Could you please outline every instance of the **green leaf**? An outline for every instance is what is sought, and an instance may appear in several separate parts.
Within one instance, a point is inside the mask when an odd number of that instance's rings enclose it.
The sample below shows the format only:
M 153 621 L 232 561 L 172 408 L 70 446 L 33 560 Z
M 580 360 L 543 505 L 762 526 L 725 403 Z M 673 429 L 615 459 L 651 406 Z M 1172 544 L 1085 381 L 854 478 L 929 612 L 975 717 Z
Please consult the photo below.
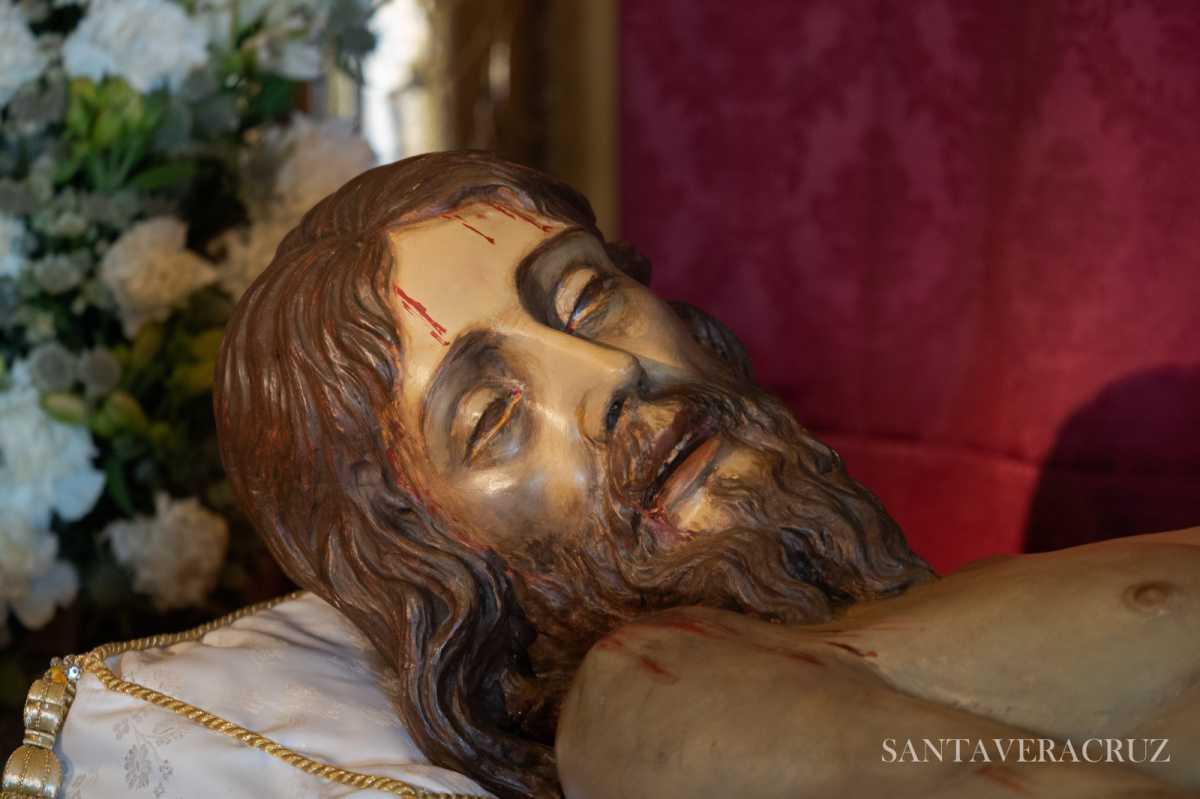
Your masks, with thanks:
M 129 489 L 122 462 L 117 457 L 110 457 L 107 461 L 105 469 L 106 479 L 106 488 L 109 495 L 117 506 L 129 516 L 135 515 L 136 511 L 130 495 Z
M 56 392 L 43 395 L 40 399 L 40 404 L 47 414 L 57 420 L 68 424 L 81 425 L 86 423 L 89 411 L 86 403 L 79 395 L 63 392 Z
M 184 398 L 204 394 L 211 390 L 215 375 L 215 364 L 211 361 L 177 366 L 173 371 L 169 381 L 170 386 Z
M 262 80 L 260 90 L 253 99 L 252 114 L 257 118 L 265 120 L 273 120 L 286 114 L 293 108 L 296 88 L 296 83 L 287 79 L 271 75 L 265 75 Z
M 87 173 L 89 181 L 94 188 L 103 190 L 108 189 L 109 180 L 108 173 L 102 161 L 97 157 L 90 155 L 84 159 L 83 164 Z
M 152 322 L 142 326 L 134 338 L 130 364 L 131 369 L 135 371 L 143 369 L 151 363 L 161 348 L 163 342 L 164 332 L 162 323 Z
M 101 408 L 88 419 L 89 428 L 97 437 L 109 439 L 115 436 L 119 431 L 116 421 L 112 417 L 105 408 Z
M 102 110 L 97 118 L 90 137 L 91 143 L 96 149 L 107 149 L 121 137 L 124 129 L 121 111 L 115 108 L 107 107 Z
M 195 161 L 186 160 L 172 162 L 144 170 L 130 180 L 130 185 L 135 188 L 147 191 L 151 191 L 191 180 L 197 173 L 198 167 Z
M 149 437 L 153 445 L 161 452 L 166 452 L 173 448 L 176 443 L 176 436 L 170 425 L 165 422 L 160 421 L 152 423 L 149 429 Z
M 118 389 L 107 396 L 101 413 L 106 414 L 116 425 L 118 429 L 134 432 L 144 432 L 148 426 L 148 420 L 138 401 L 129 393 Z
M 84 101 L 72 95 L 69 103 L 66 118 L 67 129 L 70 136 L 79 139 L 87 138 L 92 119 L 92 115 Z
M 78 98 L 80 102 L 88 106 L 94 106 L 98 98 L 97 86 L 93 81 L 87 78 L 80 77 L 71 80 L 69 88 L 70 95 L 72 99 Z
M 223 329 L 215 328 L 201 332 L 192 339 L 189 346 L 190 352 L 194 359 L 201 362 L 215 362 L 223 336 Z
M 85 141 L 76 141 L 71 144 L 70 155 L 56 166 L 54 178 L 56 184 L 62 184 L 73 178 L 89 155 L 90 149 Z
M 136 102 L 140 111 L 140 97 L 134 89 L 122 79 L 110 76 L 103 81 L 98 92 L 98 103 L 105 108 L 116 108 L 121 109 Z

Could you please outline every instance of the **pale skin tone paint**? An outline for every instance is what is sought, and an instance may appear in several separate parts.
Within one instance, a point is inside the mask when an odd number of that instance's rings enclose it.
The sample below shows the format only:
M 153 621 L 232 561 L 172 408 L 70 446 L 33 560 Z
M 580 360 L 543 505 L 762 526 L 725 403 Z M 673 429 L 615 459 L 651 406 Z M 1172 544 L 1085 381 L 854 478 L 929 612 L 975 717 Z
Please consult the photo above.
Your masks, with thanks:
M 625 627 L 592 649 L 564 704 L 557 740 L 560 773 L 568 797 L 773 797 L 876 796 L 950 799 L 961 797 L 1200 797 L 1200 527 L 1176 532 L 1132 537 L 1045 554 L 993 559 L 887 600 L 860 604 L 829 625 L 780 626 L 717 610 L 686 608 Z M 1019 763 L 1014 753 L 1006 762 L 884 762 L 884 740 L 934 739 L 1022 738 L 1071 739 L 1075 748 L 1091 737 L 1168 739 L 1169 763 Z M 1139 742 L 1138 760 L 1148 759 Z
M 530 540 L 560 531 L 563 519 L 579 518 L 601 485 L 594 454 L 606 445 L 615 401 L 643 378 L 658 385 L 702 379 L 717 367 L 670 308 L 645 287 L 616 270 L 595 237 L 508 203 L 469 204 L 450 214 L 396 230 L 390 235 L 394 260 L 392 299 L 405 347 L 401 408 L 408 430 L 420 429 L 429 467 L 418 479 L 435 486 L 442 514 L 490 537 L 485 543 L 504 547 L 513 533 Z M 682 528 L 718 523 L 700 485 L 671 507 L 672 517 Z M 744 469 L 742 453 L 723 452 L 722 469 Z M 518 274 L 524 261 L 527 291 L 524 300 L 518 290 Z M 544 316 L 530 306 L 530 298 L 543 302 Z
M 782 627 L 715 610 L 683 609 L 624 628 L 592 649 L 565 703 L 557 741 L 561 778 L 570 799 L 654 796 L 726 797 L 822 796 L 1009 797 L 1196 796 L 1200 786 L 1200 528 L 982 563 L 895 598 L 856 606 L 831 625 Z M 440 505 L 447 515 L 467 522 L 498 547 L 545 535 L 583 509 L 598 477 L 589 450 L 603 446 L 611 400 L 643 370 L 660 381 L 700 379 L 713 365 L 663 303 L 608 265 L 597 241 L 510 205 L 479 204 L 392 233 L 396 314 L 405 345 L 402 411 L 409 429 L 419 429 Z M 1025 736 L 1081 740 L 1093 736 L 1170 738 L 1170 764 L 889 764 L 882 762 L 884 738 L 1006 738 Z M 557 320 L 532 315 L 515 287 L 521 261 L 557 236 L 565 244 L 542 282 Z M 596 274 L 612 274 L 607 315 L 568 329 L 582 291 Z M 702 526 L 711 513 L 701 486 L 674 510 L 677 521 Z M 485 345 L 448 367 L 456 345 L 486 335 Z M 566 261 L 591 269 L 558 280 Z M 744 468 L 747 457 L 733 452 L 724 468 Z

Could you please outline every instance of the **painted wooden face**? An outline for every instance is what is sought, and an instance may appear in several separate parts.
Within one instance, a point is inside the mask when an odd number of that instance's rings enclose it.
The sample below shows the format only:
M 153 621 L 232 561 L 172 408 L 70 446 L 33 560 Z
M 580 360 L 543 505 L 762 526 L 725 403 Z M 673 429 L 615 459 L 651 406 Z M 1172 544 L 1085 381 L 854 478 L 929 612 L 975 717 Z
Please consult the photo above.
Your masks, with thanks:
M 480 202 L 393 232 L 392 304 L 405 342 L 401 407 L 407 431 L 418 431 L 426 464 L 414 464 L 415 476 L 443 514 L 483 536 L 485 545 L 503 547 L 541 540 L 595 512 L 597 497 L 610 486 L 608 448 L 615 446 L 624 418 L 636 415 L 642 431 L 654 439 L 647 447 L 660 471 L 669 465 L 672 475 L 660 489 L 675 527 L 697 526 L 706 512 L 701 471 L 710 472 L 717 448 L 715 437 L 705 447 L 670 406 L 636 402 L 646 387 L 703 382 L 719 368 L 667 304 L 613 266 L 602 243 L 587 231 L 526 211 L 514 203 Z

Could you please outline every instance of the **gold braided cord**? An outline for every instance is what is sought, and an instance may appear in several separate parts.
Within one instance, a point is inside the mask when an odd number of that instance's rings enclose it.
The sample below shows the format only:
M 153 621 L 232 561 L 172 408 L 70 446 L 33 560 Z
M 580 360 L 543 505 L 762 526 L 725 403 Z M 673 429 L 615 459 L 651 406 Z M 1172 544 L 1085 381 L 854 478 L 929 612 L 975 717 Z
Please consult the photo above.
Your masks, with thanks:
M 139 684 L 119 678 L 105 664 L 107 658 L 128 652 L 160 647 L 196 640 L 211 631 L 226 626 L 244 617 L 299 597 L 304 593 L 299 591 L 243 608 L 209 623 L 181 633 L 157 635 L 130 641 L 105 644 L 73 660 L 83 670 L 96 676 L 106 689 L 127 695 L 167 710 L 268 754 L 307 773 L 341 784 L 360 789 L 372 789 L 411 799 L 482 799 L 477 795 L 428 791 L 400 780 L 352 771 L 313 760 L 270 739 L 183 701 Z

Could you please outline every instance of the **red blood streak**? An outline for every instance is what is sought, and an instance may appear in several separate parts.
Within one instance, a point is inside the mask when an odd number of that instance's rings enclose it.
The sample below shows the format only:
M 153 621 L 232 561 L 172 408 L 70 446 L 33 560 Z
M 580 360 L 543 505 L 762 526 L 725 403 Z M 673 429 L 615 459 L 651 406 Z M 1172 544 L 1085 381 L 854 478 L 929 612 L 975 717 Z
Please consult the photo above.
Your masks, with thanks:
M 517 218 L 515 215 L 503 206 L 496 203 L 487 203 L 493 208 L 509 218 L 516 220 Z
M 639 657 L 640 665 L 658 681 L 672 683 L 678 682 L 678 677 L 663 667 L 657 661 L 643 655 Z
M 674 629 L 700 636 L 714 639 L 726 637 L 721 628 L 696 620 L 670 616 L 665 616 L 637 621 L 638 626 Z
M 652 658 L 629 650 L 624 641 L 616 634 L 611 634 L 595 644 L 593 649 L 614 652 L 634 658 L 642 669 L 648 673 L 655 681 L 670 683 L 678 682 L 678 677 Z
M 553 229 L 553 225 L 545 225 L 538 222 L 531 217 L 515 209 L 509 209 L 495 203 L 488 203 L 494 208 L 507 216 L 524 221 L 536 227 L 543 232 L 548 232 Z
M 463 220 L 461 216 L 450 214 L 442 214 L 441 217 L 448 220 L 457 221 L 466 228 L 487 240 L 490 244 L 495 245 L 495 239 L 487 235 L 478 229 Z
M 775 650 L 777 654 L 781 654 L 791 659 L 807 663 L 811 665 L 820 666 L 824 666 L 824 662 L 812 655 L 806 653 L 790 652 L 782 650 Z
M 825 666 L 824 662 L 815 656 L 807 653 L 795 651 L 787 648 L 779 647 L 758 643 L 749 643 L 748 645 L 760 651 L 761 651 L 817 666 Z
M 597 642 L 594 646 L 595 649 L 603 651 L 617 651 L 626 649 L 624 643 L 615 635 L 611 635 Z
M 851 645 L 832 641 L 825 641 L 824 643 L 844 650 L 861 657 L 877 657 L 877 652 L 873 650 L 869 650 L 865 652 Z
M 398 285 L 394 285 L 394 290 L 401 300 L 402 304 L 406 311 L 419 315 L 431 327 L 430 336 L 444 346 L 448 346 L 449 342 L 444 339 L 446 328 L 433 319 L 424 306 L 405 292 Z
M 1006 770 L 1002 767 L 993 764 L 983 766 L 976 771 L 977 775 L 994 782 L 1018 793 L 1028 794 L 1028 790 L 1018 776 Z

